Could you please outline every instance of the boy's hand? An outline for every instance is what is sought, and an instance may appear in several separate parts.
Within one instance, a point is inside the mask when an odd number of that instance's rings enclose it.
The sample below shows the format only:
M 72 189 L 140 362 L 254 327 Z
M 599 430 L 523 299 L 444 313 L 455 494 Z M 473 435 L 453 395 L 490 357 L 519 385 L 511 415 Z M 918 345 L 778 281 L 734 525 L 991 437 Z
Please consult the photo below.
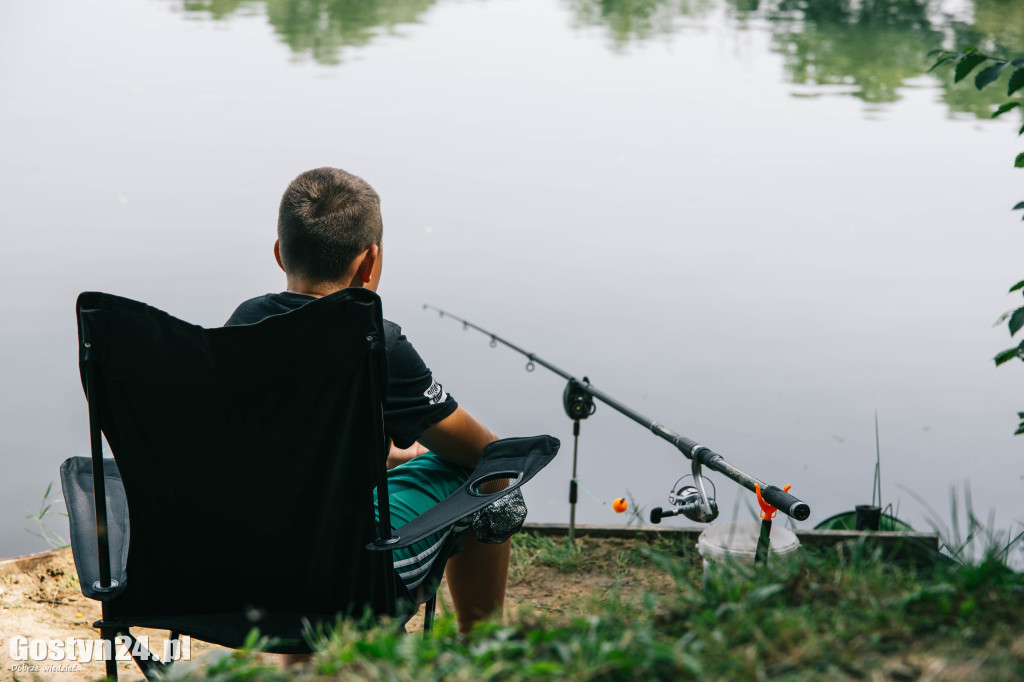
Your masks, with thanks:
M 392 469 L 411 460 L 411 459 L 429 451 L 417 441 L 407 449 L 398 449 L 392 441 L 390 448 L 387 463 L 387 469 Z

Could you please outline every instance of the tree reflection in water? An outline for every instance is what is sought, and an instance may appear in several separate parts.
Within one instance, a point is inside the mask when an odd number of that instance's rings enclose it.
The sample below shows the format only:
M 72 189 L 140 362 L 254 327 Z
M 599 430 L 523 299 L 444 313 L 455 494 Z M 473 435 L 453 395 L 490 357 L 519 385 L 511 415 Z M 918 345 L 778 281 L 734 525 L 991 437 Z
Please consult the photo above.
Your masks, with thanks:
M 218 20 L 225 19 L 245 8 L 253 8 L 264 4 L 269 22 L 277 34 L 296 54 L 310 57 L 321 64 L 340 64 L 343 48 L 367 45 L 377 35 L 390 32 L 402 24 L 418 23 L 422 15 L 434 4 L 436 0 L 183 0 L 182 7 L 186 12 L 201 13 Z
M 899 99 L 898 89 L 908 80 L 923 74 L 931 63 L 926 57 L 928 52 L 942 46 L 942 33 L 929 21 L 929 3 L 924 0 L 878 0 L 854 3 L 849 0 L 784 0 L 768 15 L 772 19 L 773 49 L 783 56 L 788 79 L 796 84 L 816 86 L 837 86 L 869 103 L 893 102 Z
M 914 79 L 926 74 L 932 62 L 927 56 L 930 50 L 975 45 L 990 55 L 1024 56 L 1024 3 L 1013 0 L 973 0 L 969 22 L 943 13 L 940 0 L 720 0 L 728 11 L 729 24 L 736 31 L 758 30 L 767 25 L 772 35 L 771 49 L 783 57 L 786 79 L 800 87 L 797 96 L 851 95 L 873 105 L 895 102 Z M 419 22 L 437 0 L 181 0 L 183 11 L 219 20 L 263 10 L 275 31 L 294 53 L 327 65 L 339 63 L 345 48 L 367 45 L 379 34 L 393 32 L 399 25 Z M 576 28 L 604 27 L 611 39 L 611 50 L 622 51 L 629 45 L 676 34 L 692 19 L 700 19 L 722 5 L 714 0 L 560 0 L 572 15 Z M 999 87 L 978 92 L 971 88 L 952 87 L 952 73 L 936 72 L 943 91 L 941 98 L 953 114 L 961 113 L 986 118 L 1003 99 Z
M 660 36 L 672 35 L 680 29 L 682 19 L 701 17 L 714 7 L 710 0 L 568 0 L 567 5 L 574 16 L 574 25 L 578 28 L 594 26 L 606 26 L 612 41 L 612 49 L 620 51 L 630 43 L 644 41 Z

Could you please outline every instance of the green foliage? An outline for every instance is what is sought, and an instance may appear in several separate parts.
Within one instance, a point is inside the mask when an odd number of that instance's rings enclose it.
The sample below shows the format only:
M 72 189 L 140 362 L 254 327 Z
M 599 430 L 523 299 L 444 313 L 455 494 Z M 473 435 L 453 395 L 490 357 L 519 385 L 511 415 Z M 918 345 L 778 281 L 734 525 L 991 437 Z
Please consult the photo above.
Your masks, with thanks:
M 996 80 L 1002 73 L 1009 64 L 1006 62 L 997 62 L 989 66 L 978 73 L 975 79 L 975 86 L 980 90 Z
M 995 112 L 994 111 L 990 118 L 996 118 L 1009 111 L 1021 105 L 1019 102 L 1009 102 L 1003 104 L 999 106 Z
M 958 82 L 964 79 L 973 69 L 986 61 L 987 57 L 978 53 L 971 49 L 964 55 L 957 59 L 954 74 L 954 82 Z
M 1015 347 L 1003 351 L 996 355 L 994 359 L 996 366 L 999 366 L 1017 357 L 1022 350 L 1020 347 Z
M 676 540 L 643 552 L 648 569 L 668 579 L 661 590 L 631 596 L 595 594 L 550 615 L 525 610 L 503 622 L 484 622 L 468 635 L 459 635 L 452 615 L 440 616 L 429 636 L 401 634 L 390 623 L 366 629 L 345 621 L 319 642 L 311 664 L 288 671 L 288 679 L 373 680 L 575 680 L 746 679 L 917 679 L 922 671 L 900 669 L 908 654 L 956 670 L 959 664 L 970 664 L 971 675 L 988 679 L 1012 679 L 1024 663 L 1018 627 L 1024 616 L 1024 577 L 994 559 L 966 565 L 944 562 L 919 569 L 887 561 L 879 551 L 857 541 L 839 546 L 838 552 L 804 548 L 791 560 L 759 569 L 728 565 L 704 578 L 695 564 L 680 557 L 696 553 L 692 543 Z M 219 658 L 205 670 L 194 667 L 174 679 L 279 680 L 286 676 L 244 655 Z
M 1012 70 L 1007 87 L 1007 97 L 1013 96 L 1024 87 L 1024 58 L 1002 58 L 983 53 L 972 46 L 959 52 L 937 51 L 929 54 L 937 58 L 931 69 L 953 63 L 956 83 L 963 80 L 976 68 L 988 62 L 992 62 L 976 75 L 975 84 L 976 90 L 981 90 L 997 81 L 1004 71 Z M 1024 328 L 1024 305 L 1002 316 L 997 324 L 1006 321 L 1011 338 Z M 1018 346 L 1001 351 L 993 358 L 997 367 L 1017 357 L 1024 359 L 1024 341 Z M 999 105 L 990 116 L 994 118 L 1022 105 L 1020 101 L 1009 101 Z M 1015 156 L 1014 164 L 1015 168 L 1024 168 L 1024 151 Z M 1024 413 L 1018 413 L 1020 421 L 1014 435 L 1024 434 Z M 1024 280 L 1010 288 L 1009 294 L 1024 288 Z M 1012 210 L 1024 209 L 1024 202 L 1018 202 Z M 1017 135 L 1024 135 L 1023 126 Z
M 1014 310 L 1010 317 L 1008 325 L 1011 336 L 1016 334 L 1024 324 L 1024 307 Z
M 1012 75 L 1009 80 L 1007 91 L 1007 96 L 1011 96 L 1023 87 L 1024 87 L 1024 68 L 1018 68 Z M 1014 63 L 1020 62 L 1024 63 L 1022 60 L 1014 60 Z

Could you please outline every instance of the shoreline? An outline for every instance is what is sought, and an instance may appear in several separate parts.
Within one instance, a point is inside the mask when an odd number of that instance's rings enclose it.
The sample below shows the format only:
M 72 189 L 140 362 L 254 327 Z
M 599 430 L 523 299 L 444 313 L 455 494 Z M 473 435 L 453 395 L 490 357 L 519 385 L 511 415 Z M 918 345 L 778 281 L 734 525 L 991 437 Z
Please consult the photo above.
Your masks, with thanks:
M 876 531 L 821 530 L 809 529 L 791 529 L 803 545 L 820 547 L 863 538 L 867 542 L 875 543 L 885 549 L 891 549 L 902 543 L 910 542 L 923 551 L 939 551 L 940 543 L 938 534 L 931 532 Z M 649 539 L 678 534 L 695 541 L 708 526 L 617 525 L 575 524 L 576 537 L 609 538 L 623 538 L 628 539 L 643 536 Z M 523 531 L 546 536 L 567 536 L 568 524 L 558 523 L 524 523 Z M 0 571 L 7 564 L 24 561 L 43 560 L 71 548 L 68 546 L 0 559 Z

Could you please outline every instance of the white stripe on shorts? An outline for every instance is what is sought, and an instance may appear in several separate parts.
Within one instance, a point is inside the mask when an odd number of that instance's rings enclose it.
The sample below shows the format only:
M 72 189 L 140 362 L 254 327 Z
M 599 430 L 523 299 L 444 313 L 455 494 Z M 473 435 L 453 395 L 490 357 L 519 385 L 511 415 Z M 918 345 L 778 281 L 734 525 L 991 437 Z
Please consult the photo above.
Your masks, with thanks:
M 427 576 L 434 562 L 441 547 L 452 533 L 463 533 L 469 528 L 469 524 L 458 524 L 448 529 L 437 542 L 427 549 L 415 556 L 393 562 L 394 568 L 409 589 L 413 589 L 419 586 Z M 397 570 L 420 562 L 424 562 L 418 567 L 404 572 Z M 420 576 L 417 580 L 415 576 Z

